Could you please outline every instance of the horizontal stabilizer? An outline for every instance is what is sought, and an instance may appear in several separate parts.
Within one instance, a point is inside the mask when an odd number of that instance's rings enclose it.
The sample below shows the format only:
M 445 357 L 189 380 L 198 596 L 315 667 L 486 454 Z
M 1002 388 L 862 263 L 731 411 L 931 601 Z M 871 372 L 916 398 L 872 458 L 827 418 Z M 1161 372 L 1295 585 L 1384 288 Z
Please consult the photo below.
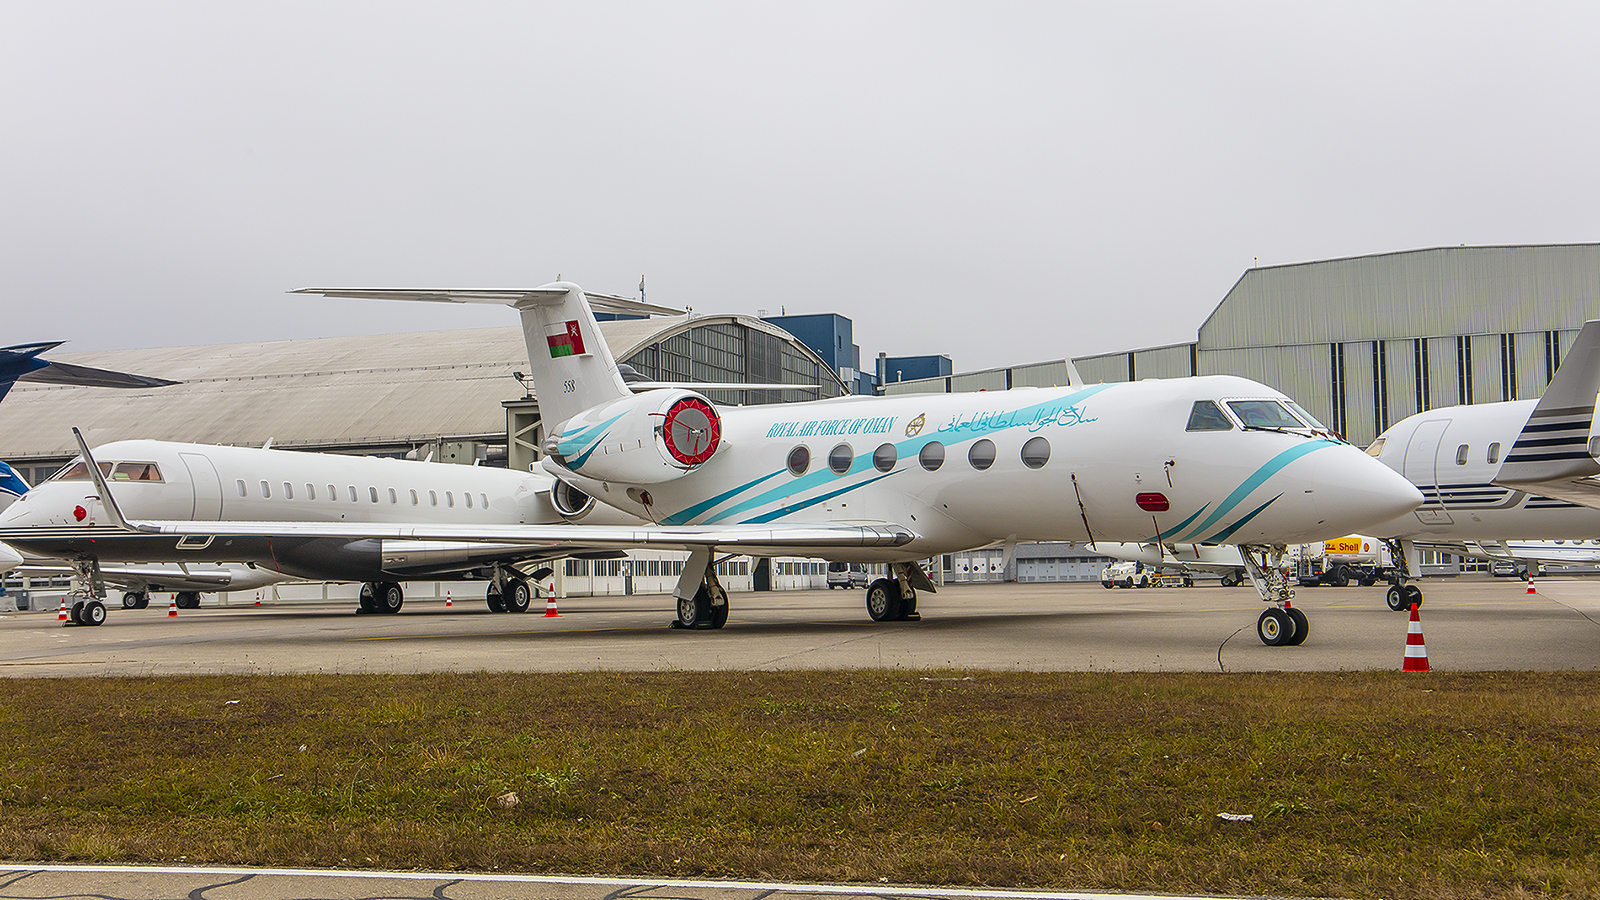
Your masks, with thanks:
M 542 287 L 529 289 L 380 289 L 312 288 L 299 289 L 291 292 L 297 294 L 312 294 L 335 298 L 501 305 L 520 309 L 535 306 L 554 305 L 566 299 L 569 288 Z M 650 316 L 684 316 L 686 311 L 630 299 L 584 291 L 594 311 L 612 314 Z

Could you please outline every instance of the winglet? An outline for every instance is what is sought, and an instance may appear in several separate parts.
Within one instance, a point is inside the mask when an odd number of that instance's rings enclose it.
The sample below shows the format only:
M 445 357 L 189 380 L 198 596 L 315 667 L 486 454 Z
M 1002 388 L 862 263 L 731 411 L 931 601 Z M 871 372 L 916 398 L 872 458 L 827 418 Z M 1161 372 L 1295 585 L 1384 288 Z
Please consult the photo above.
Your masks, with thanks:
M 1499 484 L 1537 492 L 1541 483 L 1588 477 L 1600 474 L 1600 464 L 1592 454 L 1596 403 L 1600 390 L 1600 319 L 1585 324 L 1509 452 L 1494 480 Z
M 88 470 L 99 494 L 103 506 L 115 526 L 126 531 L 138 531 L 128 524 L 112 495 L 107 482 L 78 428 L 73 427 L 72 431 Z

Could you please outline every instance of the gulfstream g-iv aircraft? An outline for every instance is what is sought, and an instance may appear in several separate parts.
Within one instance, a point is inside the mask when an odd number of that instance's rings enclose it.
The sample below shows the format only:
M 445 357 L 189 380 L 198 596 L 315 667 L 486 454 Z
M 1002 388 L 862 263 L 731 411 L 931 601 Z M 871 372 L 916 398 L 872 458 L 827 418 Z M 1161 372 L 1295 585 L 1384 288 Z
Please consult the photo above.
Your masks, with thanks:
M 79 624 L 99 625 L 106 616 L 99 583 L 128 585 L 124 608 L 143 608 L 151 585 L 167 586 L 198 606 L 198 592 L 294 578 L 362 582 L 361 607 L 370 612 L 397 613 L 403 602 L 401 580 L 450 576 L 488 579 L 487 603 L 496 612 L 525 612 L 532 596 L 526 578 L 534 564 L 583 547 L 454 541 L 442 544 L 405 539 L 398 527 L 369 538 L 361 530 L 398 523 L 454 524 L 469 529 L 492 525 L 602 521 L 617 524 L 639 520 L 601 506 L 539 472 L 331 454 L 137 440 L 110 443 L 83 454 L 48 481 L 26 492 L 0 515 L 0 531 L 23 552 L 70 561 L 87 593 L 74 598 L 70 616 Z M 116 524 L 121 513 L 137 519 L 190 519 L 190 531 L 181 537 L 129 530 Z M 181 563 L 178 573 L 128 567 L 124 563 Z M 308 532 L 313 525 L 335 525 L 345 530 L 329 537 Z M 212 564 L 249 563 L 255 568 L 236 572 Z M 115 506 L 102 501 L 114 491 Z M 237 530 L 249 521 L 251 532 Z
M 915 613 L 917 591 L 935 589 L 915 560 L 996 543 L 1027 541 L 1168 540 L 1239 544 L 1261 598 L 1276 605 L 1262 613 L 1258 631 L 1267 643 L 1295 643 L 1307 635 L 1305 615 L 1288 604 L 1293 594 L 1272 563 L 1284 544 L 1342 535 L 1411 511 L 1422 498 L 1403 478 L 1330 434 L 1279 392 L 1247 379 L 1223 376 L 983 393 L 838 399 L 734 408 L 719 407 L 695 390 L 669 387 L 633 394 L 597 330 L 587 295 L 575 284 L 560 282 L 531 290 L 501 291 L 307 289 L 301 292 L 340 297 L 507 304 L 519 310 L 543 419 L 548 424 L 545 466 L 559 481 L 655 525 L 615 535 L 616 546 L 672 545 L 693 551 L 675 591 L 679 625 L 721 628 L 729 606 L 712 564 L 718 551 L 888 563 L 892 575 L 869 586 L 866 605 L 873 620 L 897 619 Z M 578 529 L 495 530 L 494 535 L 556 535 Z M 618 529 L 582 528 L 585 542 L 605 540 Z
M 1369 532 L 1394 539 L 1410 578 L 1418 572 L 1417 544 L 1474 543 L 1600 537 L 1600 464 L 1594 456 L 1596 396 L 1600 393 L 1600 321 L 1586 322 L 1540 399 L 1439 408 L 1414 415 L 1389 428 L 1368 447 L 1371 454 L 1421 488 L 1425 501 L 1420 508 Z M 1415 584 L 1398 584 L 1390 589 L 1390 606 L 1404 609 L 1422 596 Z

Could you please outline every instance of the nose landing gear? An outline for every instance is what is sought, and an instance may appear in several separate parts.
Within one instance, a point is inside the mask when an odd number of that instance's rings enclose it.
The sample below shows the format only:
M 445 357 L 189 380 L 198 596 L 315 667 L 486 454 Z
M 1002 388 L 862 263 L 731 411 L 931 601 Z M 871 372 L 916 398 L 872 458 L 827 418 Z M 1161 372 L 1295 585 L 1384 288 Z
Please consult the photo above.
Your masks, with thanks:
M 1239 549 L 1247 574 L 1263 601 L 1276 604 L 1262 613 L 1257 622 L 1257 636 L 1267 646 L 1295 646 L 1303 643 L 1309 635 L 1309 620 L 1302 611 L 1292 606 L 1294 594 L 1283 568 L 1284 546 L 1241 545 Z

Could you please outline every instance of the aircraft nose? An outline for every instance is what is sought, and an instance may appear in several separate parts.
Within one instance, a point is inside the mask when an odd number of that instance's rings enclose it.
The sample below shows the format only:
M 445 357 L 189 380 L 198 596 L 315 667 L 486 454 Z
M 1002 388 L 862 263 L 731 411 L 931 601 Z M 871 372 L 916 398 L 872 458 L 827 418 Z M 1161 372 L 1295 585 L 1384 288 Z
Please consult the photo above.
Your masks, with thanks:
M 0 572 L 5 572 L 15 568 L 23 563 L 23 556 L 6 544 L 0 543 Z
M 1340 533 L 1353 533 L 1404 516 L 1419 507 L 1424 499 L 1419 490 L 1401 475 L 1357 448 L 1342 445 L 1318 456 L 1315 472 L 1317 514 L 1332 528 Z

